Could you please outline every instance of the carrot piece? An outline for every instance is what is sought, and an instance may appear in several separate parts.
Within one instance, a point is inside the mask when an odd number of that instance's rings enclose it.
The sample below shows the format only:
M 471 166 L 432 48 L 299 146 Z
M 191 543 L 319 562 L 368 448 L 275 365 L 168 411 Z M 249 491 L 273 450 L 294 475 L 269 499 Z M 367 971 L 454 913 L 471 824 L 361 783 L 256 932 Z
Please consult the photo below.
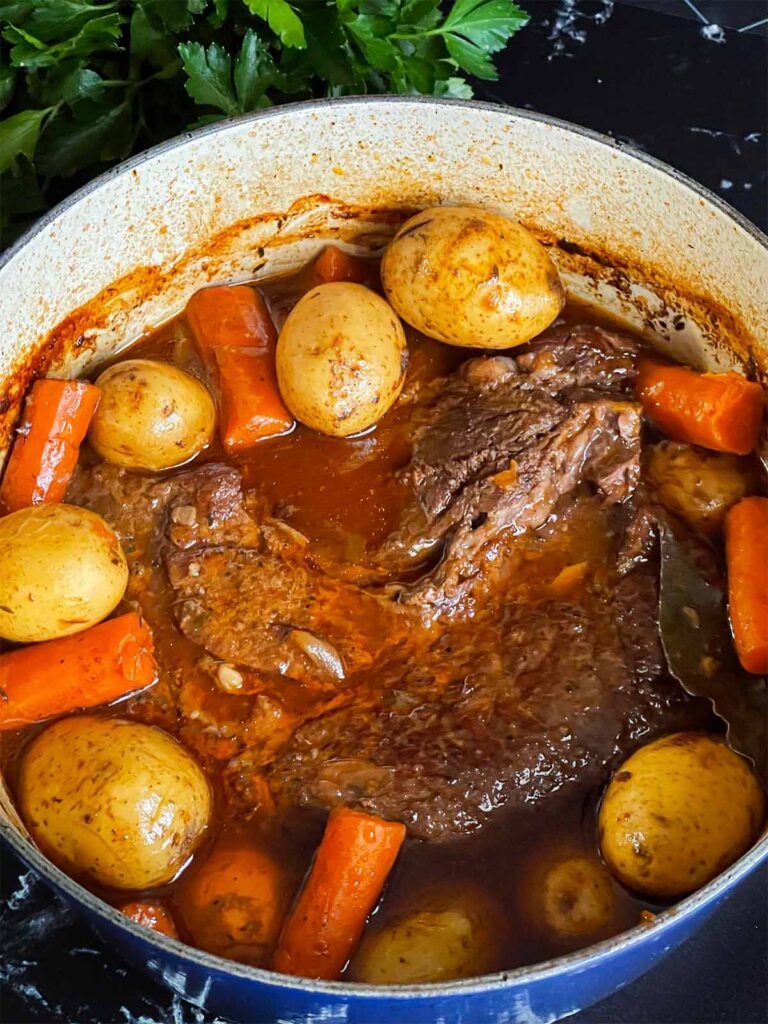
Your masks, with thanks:
M 116 908 L 122 913 L 137 923 L 152 930 L 173 938 L 180 938 L 172 916 L 167 908 L 160 902 L 137 901 L 124 904 Z
M 368 916 L 378 899 L 405 837 L 405 826 L 346 808 L 336 808 L 331 813 L 312 868 L 284 926 L 273 961 L 273 968 L 280 972 L 306 977 L 329 980 L 337 978 L 360 939 Z
M 34 383 L 26 399 L 21 421 L 0 488 L 0 508 L 8 513 L 33 505 L 58 502 L 63 499 L 78 458 L 80 445 L 86 434 L 100 396 L 99 388 L 81 381 L 42 379 Z
M 764 411 L 764 394 L 761 386 L 734 372 L 717 374 L 696 372 L 686 367 L 661 364 L 642 357 L 638 364 L 637 390 L 647 415 L 674 440 L 695 444 L 714 450 L 743 455 L 750 453 L 757 444 Z
M 315 260 L 311 268 L 308 287 L 313 287 L 323 283 L 345 281 L 359 283 L 366 283 L 368 276 L 368 268 L 365 262 L 361 259 L 348 253 L 333 245 L 327 245 Z
M 768 497 L 746 497 L 735 504 L 727 513 L 725 523 L 726 556 L 728 573 L 729 613 L 735 645 L 741 664 L 747 671 L 758 674 L 768 673 Z
M 185 873 L 174 896 L 175 904 L 185 928 L 197 946 L 209 952 L 256 966 L 264 966 L 272 953 L 290 897 L 290 887 L 285 869 L 260 848 L 237 839 L 225 839 L 218 844 L 200 868 Z
M 275 366 L 276 331 L 265 302 L 253 288 L 243 285 L 204 288 L 194 294 L 187 304 L 186 315 L 198 352 L 218 385 L 220 438 L 226 450 L 234 454 L 246 451 L 261 440 L 286 433 L 294 427 L 294 420 L 282 401 L 278 387 Z
M 124 695 L 144 688 L 156 680 L 158 669 L 153 653 L 153 640 L 151 631 L 135 612 L 130 612 L 73 635 L 16 649 L 0 655 L 0 731 L 17 728 L 58 715 L 111 702 Z

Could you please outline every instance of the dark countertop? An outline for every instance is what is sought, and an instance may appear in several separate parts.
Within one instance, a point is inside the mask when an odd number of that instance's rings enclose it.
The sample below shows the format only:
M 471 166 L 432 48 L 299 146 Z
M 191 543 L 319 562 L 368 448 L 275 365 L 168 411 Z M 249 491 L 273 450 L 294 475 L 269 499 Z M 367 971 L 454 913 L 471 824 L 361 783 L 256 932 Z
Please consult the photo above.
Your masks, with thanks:
M 711 188 L 765 230 L 768 226 L 768 160 L 767 156 L 768 88 L 765 24 L 740 31 L 768 16 L 764 0 L 519 0 L 533 15 L 533 24 L 516 38 L 503 60 L 501 80 L 482 90 L 482 97 L 533 109 L 606 132 L 670 163 Z M 0 1019 L 6 1024 L 32 1022 L 90 1024 L 224 1024 L 187 1005 L 128 967 L 6 851 L 0 853 Z M 768 865 L 720 907 L 701 932 L 643 978 L 606 1001 L 570 1019 L 577 1024 L 762 1024 L 768 1017 Z

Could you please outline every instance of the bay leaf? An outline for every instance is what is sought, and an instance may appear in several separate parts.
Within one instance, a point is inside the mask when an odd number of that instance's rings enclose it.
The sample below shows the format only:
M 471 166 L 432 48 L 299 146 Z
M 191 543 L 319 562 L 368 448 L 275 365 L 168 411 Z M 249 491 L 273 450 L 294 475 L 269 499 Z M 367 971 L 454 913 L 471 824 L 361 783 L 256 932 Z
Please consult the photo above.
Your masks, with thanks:
M 722 588 L 705 576 L 697 565 L 693 548 L 678 537 L 670 524 L 659 517 L 658 524 L 660 552 L 659 625 L 661 640 L 669 670 L 690 695 L 709 699 L 716 714 L 726 725 L 726 739 L 731 747 L 751 760 L 764 783 L 768 784 L 768 690 L 766 677 L 749 674 L 741 668 L 732 645 L 726 598 Z

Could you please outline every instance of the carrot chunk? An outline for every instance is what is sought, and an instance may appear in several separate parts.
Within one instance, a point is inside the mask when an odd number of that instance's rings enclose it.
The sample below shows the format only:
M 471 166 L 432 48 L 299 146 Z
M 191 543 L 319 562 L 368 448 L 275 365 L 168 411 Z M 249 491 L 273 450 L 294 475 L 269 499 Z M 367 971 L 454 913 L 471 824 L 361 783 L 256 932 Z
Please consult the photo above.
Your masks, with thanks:
M 282 401 L 278 387 L 275 368 L 276 331 L 265 302 L 253 288 L 244 285 L 203 288 L 191 297 L 186 308 L 186 317 L 200 355 L 218 386 L 220 438 L 226 450 L 234 455 L 245 452 L 259 441 L 288 432 L 294 427 L 294 420 Z
M 81 381 L 40 379 L 34 383 L 25 401 L 22 418 L 0 487 L 0 510 L 7 514 L 29 506 L 62 501 L 77 462 L 80 446 L 86 434 L 100 396 L 99 388 Z
M 405 837 L 405 826 L 346 808 L 336 808 L 331 813 L 312 868 L 284 926 L 273 961 L 273 969 L 284 973 L 319 979 L 331 980 L 337 978 L 360 940 L 368 916 L 379 897 Z
M 758 674 L 768 673 L 768 497 L 746 497 L 728 510 L 725 522 L 726 555 L 728 575 L 729 613 L 735 645 L 741 664 L 747 671 Z
M 696 372 L 686 367 L 661 364 L 642 357 L 638 365 L 637 390 L 647 415 L 674 440 L 695 444 L 714 450 L 744 455 L 752 451 L 757 444 L 764 411 L 764 394 L 761 386 L 734 372 L 717 374 Z
M 369 275 L 368 266 L 363 260 L 346 252 L 334 245 L 327 245 L 313 263 L 309 277 L 309 288 L 323 283 L 345 281 L 359 283 L 365 283 Z
M 158 669 L 153 653 L 153 638 L 149 628 L 135 612 L 130 612 L 73 635 L 13 650 L 0 656 L 0 731 L 17 728 L 58 715 L 111 702 L 124 695 L 144 688 L 156 680 Z
M 179 937 L 173 918 L 167 908 L 159 901 L 148 902 L 143 901 L 125 903 L 117 908 L 122 913 L 137 923 L 152 930 L 173 938 Z

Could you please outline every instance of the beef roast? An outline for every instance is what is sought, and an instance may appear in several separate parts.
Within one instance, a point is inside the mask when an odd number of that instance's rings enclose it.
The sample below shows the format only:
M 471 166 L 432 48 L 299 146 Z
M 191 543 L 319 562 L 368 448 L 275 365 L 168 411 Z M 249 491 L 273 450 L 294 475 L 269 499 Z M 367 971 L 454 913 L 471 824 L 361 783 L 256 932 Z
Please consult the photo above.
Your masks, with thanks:
M 476 830 L 498 809 L 532 804 L 569 785 L 590 786 L 603 782 L 611 768 L 644 739 L 690 720 L 692 704 L 665 675 L 656 633 L 656 584 L 653 570 L 646 566 L 631 572 L 614 591 L 593 595 L 580 604 L 554 600 L 508 606 L 498 625 L 497 641 L 464 635 L 463 647 L 452 632 L 443 635 L 426 659 L 442 656 L 453 663 L 452 677 L 444 688 L 435 688 L 433 680 L 415 667 L 391 693 L 363 715 L 353 705 L 326 715 L 298 729 L 273 766 L 269 778 L 275 796 L 285 803 L 329 807 L 347 803 L 407 824 L 411 833 L 430 840 Z
M 400 601 L 422 607 L 427 618 L 456 612 L 503 535 L 540 527 L 562 499 L 587 483 L 598 490 L 608 504 L 624 501 L 632 492 L 639 476 L 641 412 L 637 404 L 627 398 L 623 390 L 634 374 L 634 343 L 596 327 L 558 327 L 514 357 L 494 357 L 468 361 L 456 376 L 431 389 L 415 416 L 418 422 L 410 464 L 402 473 L 413 490 L 413 503 L 406 509 L 400 528 L 388 538 L 377 554 L 379 561 L 405 568 L 442 546 L 440 564 L 400 592 Z
M 165 564 L 177 598 L 173 611 L 182 633 L 218 658 L 265 673 L 300 680 L 316 677 L 342 679 L 371 665 L 381 648 L 396 646 L 408 633 L 403 613 L 388 599 L 326 574 L 313 561 L 305 538 L 283 523 L 265 516 L 259 522 L 247 511 L 237 469 L 208 466 L 193 496 L 183 491 L 169 502 L 168 535 L 173 547 L 166 552 Z
M 635 369 L 632 342 L 596 328 L 557 328 L 512 356 L 472 359 L 451 377 L 427 385 L 409 406 L 412 455 L 402 474 L 414 495 L 397 531 L 375 554 L 381 573 L 318 563 L 306 538 L 278 519 L 257 494 L 244 494 L 239 470 L 210 464 L 166 478 L 140 477 L 102 464 L 74 481 L 69 499 L 86 502 L 113 523 L 128 551 L 132 577 L 129 598 L 171 584 L 166 607 L 187 641 L 159 629 L 167 700 L 181 734 L 203 757 L 228 761 L 223 778 L 241 814 L 269 805 L 327 808 L 344 802 L 406 823 L 414 835 L 435 839 L 474 831 L 499 809 L 531 805 L 570 785 L 596 785 L 633 746 L 662 731 L 691 724 L 696 706 L 666 674 L 656 628 L 657 582 L 653 559 L 627 556 L 624 576 L 617 571 L 619 552 L 634 551 L 623 525 L 636 519 L 611 511 L 633 493 L 637 476 L 641 417 L 626 390 Z M 538 580 L 538 565 L 559 569 L 586 557 L 578 533 L 585 527 L 598 544 L 574 578 L 585 577 L 577 596 Z M 412 569 L 429 553 L 434 558 L 417 577 Z M 360 584 L 386 575 L 388 586 Z

